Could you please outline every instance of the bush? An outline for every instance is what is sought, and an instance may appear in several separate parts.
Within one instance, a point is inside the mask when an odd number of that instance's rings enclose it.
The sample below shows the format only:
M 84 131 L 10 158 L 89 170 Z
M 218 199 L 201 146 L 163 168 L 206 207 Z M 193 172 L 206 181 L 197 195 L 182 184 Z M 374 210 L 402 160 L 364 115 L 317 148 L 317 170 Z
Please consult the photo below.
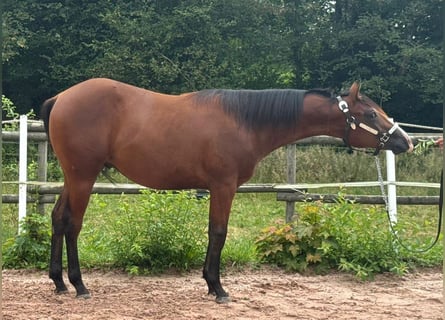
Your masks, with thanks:
M 388 227 L 388 220 L 385 212 L 378 207 L 374 206 L 365 207 L 356 205 L 346 200 L 340 195 L 339 199 L 336 205 L 332 206 L 324 206 L 327 219 L 324 228 L 332 235 L 337 245 L 331 247 L 324 251 L 324 256 L 328 259 L 341 270 L 354 272 L 358 278 L 364 279 L 372 277 L 375 273 L 379 273 L 389 271 L 401 274 L 407 272 L 407 267 L 398 252 L 394 246 L 394 239 Z
M 2 251 L 3 257 L 3 268 L 31 268 L 46 269 L 49 265 L 51 240 L 51 232 L 49 220 L 47 216 L 36 214 L 30 214 L 22 221 L 21 226 L 23 231 L 15 237 L 7 239 L 3 245 Z
M 323 251 L 333 245 L 334 239 L 327 233 L 323 230 L 324 224 L 319 214 L 311 207 L 307 207 L 305 212 L 299 218 L 298 222 L 285 224 L 280 219 L 277 226 L 272 226 L 264 229 L 256 242 L 258 253 L 262 262 L 272 263 L 291 271 L 303 272 L 310 266 L 314 266 L 319 270 L 324 269 L 330 266 L 330 261 L 323 256 Z
M 300 208 L 300 216 L 298 221 L 292 224 L 285 224 L 281 223 L 276 226 L 265 229 L 257 241 L 257 247 L 260 257 L 264 262 L 276 264 L 290 270 L 303 271 L 309 266 L 313 266 L 316 271 L 325 270 L 330 267 L 335 267 L 341 270 L 354 272 L 356 276 L 362 279 L 371 278 L 374 274 L 388 271 L 399 274 L 406 273 L 411 265 L 432 265 L 440 263 L 440 247 L 429 253 L 420 255 L 399 246 L 395 240 L 389 229 L 386 213 L 374 206 L 366 207 L 356 205 L 346 200 L 339 193 L 339 201 L 333 205 L 318 203 L 305 203 Z M 414 226 L 403 223 L 399 223 L 396 228 L 399 234 L 408 233 L 406 228 L 412 230 Z M 419 250 L 423 245 L 417 241 L 408 245 L 413 250 Z
M 181 270 L 186 270 L 202 264 L 204 259 L 207 240 L 207 210 L 208 201 L 204 199 L 198 199 L 191 192 L 165 192 L 143 191 L 143 195 L 139 199 L 137 205 L 131 204 L 124 196 L 116 209 L 118 214 L 106 235 L 107 239 L 103 239 L 108 245 L 112 255 L 112 263 L 116 266 L 123 267 L 131 273 L 135 274 L 151 272 L 160 272 L 170 268 Z

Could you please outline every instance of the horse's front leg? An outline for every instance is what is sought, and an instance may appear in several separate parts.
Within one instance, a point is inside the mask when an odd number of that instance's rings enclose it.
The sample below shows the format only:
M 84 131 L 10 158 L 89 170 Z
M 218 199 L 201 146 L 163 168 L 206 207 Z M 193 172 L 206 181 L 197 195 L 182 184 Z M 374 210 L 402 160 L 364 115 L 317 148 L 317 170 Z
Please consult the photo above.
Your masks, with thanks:
M 220 270 L 221 252 L 224 246 L 227 233 L 227 229 L 231 206 L 235 192 L 236 187 L 227 187 L 225 188 L 215 189 L 210 191 L 211 197 L 210 203 L 209 224 L 208 234 L 209 236 L 209 240 L 203 274 L 209 289 L 209 294 L 213 294 L 216 295 L 216 303 L 226 303 L 230 301 L 229 295 L 222 287 L 220 280 Z

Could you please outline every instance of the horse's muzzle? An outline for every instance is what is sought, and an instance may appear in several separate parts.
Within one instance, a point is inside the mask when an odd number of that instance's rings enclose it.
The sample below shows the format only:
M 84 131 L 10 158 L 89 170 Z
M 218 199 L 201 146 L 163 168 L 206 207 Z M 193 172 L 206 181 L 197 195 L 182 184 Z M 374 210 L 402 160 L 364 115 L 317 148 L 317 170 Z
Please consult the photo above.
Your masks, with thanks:
M 397 132 L 391 138 L 388 142 L 387 147 L 384 149 L 392 150 L 394 154 L 398 154 L 406 152 L 412 152 L 414 148 L 411 138 L 401 129 L 397 130 Z

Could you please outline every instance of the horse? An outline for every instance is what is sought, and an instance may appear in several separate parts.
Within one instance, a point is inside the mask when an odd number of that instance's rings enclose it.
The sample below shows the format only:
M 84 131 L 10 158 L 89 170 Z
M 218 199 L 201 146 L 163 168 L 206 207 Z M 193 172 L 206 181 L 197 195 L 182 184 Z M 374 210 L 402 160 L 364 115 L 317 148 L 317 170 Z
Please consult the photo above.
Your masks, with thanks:
M 150 188 L 167 190 L 190 189 L 207 189 L 210 193 L 208 244 L 203 271 L 209 294 L 216 296 L 216 303 L 230 302 L 229 294 L 223 289 L 220 279 L 220 258 L 226 237 L 231 206 L 236 190 L 252 176 L 259 161 L 275 149 L 303 138 L 318 135 L 326 135 L 343 138 L 347 145 L 362 148 L 375 148 L 377 154 L 381 150 L 392 150 L 395 154 L 412 151 L 413 145 L 408 135 L 392 121 L 378 105 L 359 91 L 359 83 L 354 82 L 348 92 L 337 96 L 324 89 L 299 90 L 291 89 L 241 90 L 211 89 L 177 95 L 169 95 L 151 91 L 110 79 L 94 78 L 77 84 L 43 102 L 40 113 L 50 142 L 64 174 L 64 186 L 52 212 L 52 228 L 49 276 L 54 281 L 56 293 L 66 293 L 67 289 L 62 276 L 62 249 L 65 236 L 69 280 L 74 287 L 78 298 L 90 298 L 90 292 L 83 283 L 79 263 L 77 242 L 93 185 L 103 169 L 113 167 L 134 182 Z

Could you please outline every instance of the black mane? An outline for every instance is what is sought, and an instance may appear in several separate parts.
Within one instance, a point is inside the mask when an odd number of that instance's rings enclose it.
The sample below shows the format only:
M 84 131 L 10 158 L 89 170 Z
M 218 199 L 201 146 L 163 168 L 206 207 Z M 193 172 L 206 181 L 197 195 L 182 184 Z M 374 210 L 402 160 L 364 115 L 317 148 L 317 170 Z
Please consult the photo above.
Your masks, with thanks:
M 249 128 L 260 128 L 265 126 L 288 127 L 294 127 L 302 110 L 304 97 L 307 91 L 303 90 L 280 89 L 260 90 L 235 90 L 214 89 L 200 91 L 196 93 L 195 98 L 198 103 L 207 103 L 213 101 L 219 104 L 226 113 L 236 118 L 239 123 Z

